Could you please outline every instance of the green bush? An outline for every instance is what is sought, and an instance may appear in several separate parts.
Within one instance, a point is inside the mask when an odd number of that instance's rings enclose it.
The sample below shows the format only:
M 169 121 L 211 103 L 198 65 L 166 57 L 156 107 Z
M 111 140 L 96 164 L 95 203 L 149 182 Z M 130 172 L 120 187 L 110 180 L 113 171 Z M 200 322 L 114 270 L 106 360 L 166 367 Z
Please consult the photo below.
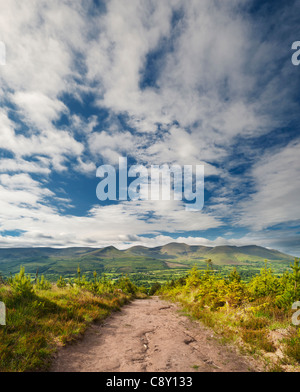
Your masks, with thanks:
M 274 296 L 280 293 L 282 289 L 280 279 L 273 274 L 272 270 L 267 268 L 267 262 L 264 268 L 259 272 L 261 273 L 257 275 L 249 282 L 249 290 L 255 299 L 256 298 L 274 295 Z
M 137 290 L 138 291 L 137 287 L 133 284 L 127 276 L 123 277 L 121 277 L 117 282 L 116 286 L 120 289 L 125 293 L 130 294 L 136 294 Z
M 154 282 L 156 283 L 153 283 L 149 291 L 149 294 L 150 296 L 155 294 L 156 292 L 160 290 L 161 286 L 162 285 L 158 282 Z
M 12 289 L 12 291 L 14 295 L 26 298 L 27 297 L 32 297 L 34 294 L 33 285 L 31 281 L 30 277 L 25 274 L 25 268 L 21 267 L 19 273 L 9 280 L 9 283 Z
M 35 284 L 36 289 L 41 290 L 47 290 L 51 289 L 52 286 L 50 282 L 45 279 L 44 274 L 43 276 L 42 274 L 41 279 L 37 278 L 36 285 Z
M 300 363 L 300 336 L 292 336 L 294 337 L 290 337 L 290 339 L 285 339 L 285 346 L 284 353 L 295 360 L 296 362 Z
M 61 276 L 60 277 L 57 282 L 57 287 L 62 288 L 67 286 L 67 283 L 65 279 Z

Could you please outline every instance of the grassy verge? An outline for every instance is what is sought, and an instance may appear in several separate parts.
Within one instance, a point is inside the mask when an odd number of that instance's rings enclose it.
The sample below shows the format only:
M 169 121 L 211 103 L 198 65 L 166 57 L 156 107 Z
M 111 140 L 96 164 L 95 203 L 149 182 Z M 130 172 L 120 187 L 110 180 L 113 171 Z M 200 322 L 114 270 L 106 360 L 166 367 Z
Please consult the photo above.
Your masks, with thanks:
M 59 346 L 63 346 L 82 335 L 91 323 L 106 318 L 111 312 L 120 310 L 120 307 L 138 295 L 138 293 L 126 293 L 119 289 L 99 292 L 92 292 L 84 286 L 73 285 L 60 288 L 54 285 L 47 284 L 47 288 L 39 289 L 37 285 L 26 286 L 27 291 L 19 292 L 14 284 L 0 285 L 0 301 L 6 305 L 6 325 L 0 325 L 0 372 L 19 372 L 41 370 L 47 370 L 50 364 L 53 355 Z M 26 283 L 23 278 L 23 288 Z

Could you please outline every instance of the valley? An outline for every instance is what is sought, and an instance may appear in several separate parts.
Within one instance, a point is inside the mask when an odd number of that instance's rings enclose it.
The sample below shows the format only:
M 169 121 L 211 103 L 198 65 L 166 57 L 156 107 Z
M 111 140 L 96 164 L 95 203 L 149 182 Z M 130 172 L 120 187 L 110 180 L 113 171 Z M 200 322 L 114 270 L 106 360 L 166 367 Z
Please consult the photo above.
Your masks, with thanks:
M 37 273 L 54 282 L 61 276 L 68 278 L 75 278 L 78 265 L 86 278 L 91 278 L 95 270 L 100 277 L 104 275 L 111 279 L 116 279 L 125 274 L 129 275 L 132 281 L 141 286 L 149 287 L 155 282 L 164 283 L 168 281 L 175 280 L 187 274 L 191 267 L 196 266 L 200 269 L 207 269 L 207 260 L 211 260 L 212 268 L 222 275 L 226 275 L 235 267 L 245 281 L 260 271 L 266 260 L 275 273 L 280 275 L 287 270 L 295 257 L 274 250 L 253 245 L 249 246 L 219 246 L 215 247 L 195 246 L 174 242 L 166 245 L 151 248 L 140 246 L 131 247 L 125 250 L 120 250 L 112 246 L 98 249 L 85 247 L 71 248 L 21 248 L 0 249 L 0 273 L 4 278 L 19 272 L 20 266 L 24 266 L 27 273 L 34 277 Z

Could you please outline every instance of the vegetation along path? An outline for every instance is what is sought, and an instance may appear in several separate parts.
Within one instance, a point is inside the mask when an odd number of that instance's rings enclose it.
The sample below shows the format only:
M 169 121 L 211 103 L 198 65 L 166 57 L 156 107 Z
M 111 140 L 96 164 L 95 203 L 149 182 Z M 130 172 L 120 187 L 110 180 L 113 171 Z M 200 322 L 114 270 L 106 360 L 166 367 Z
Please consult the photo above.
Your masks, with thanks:
M 198 371 L 207 372 L 236 372 L 255 371 L 254 363 L 249 359 L 238 354 L 235 350 L 222 345 L 215 339 L 212 331 L 198 322 L 194 321 L 178 312 L 179 308 L 176 304 L 166 302 L 156 297 L 136 300 L 122 308 L 121 312 L 115 313 L 100 324 L 95 324 L 87 331 L 82 340 L 60 349 L 49 371 L 55 372 L 77 372 L 81 371 L 118 372 L 140 371 L 159 372 L 175 371 L 188 372 Z

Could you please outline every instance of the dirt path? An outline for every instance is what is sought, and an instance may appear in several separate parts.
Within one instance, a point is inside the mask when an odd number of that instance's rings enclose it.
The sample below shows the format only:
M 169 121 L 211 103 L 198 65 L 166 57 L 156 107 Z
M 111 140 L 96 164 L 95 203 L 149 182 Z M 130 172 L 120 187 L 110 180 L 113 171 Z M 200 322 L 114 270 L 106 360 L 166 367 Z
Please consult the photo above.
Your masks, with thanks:
M 90 328 L 81 340 L 60 350 L 50 370 L 54 372 L 86 371 L 107 372 L 138 372 L 142 371 L 153 372 L 191 372 L 195 371 L 210 372 L 227 371 L 231 372 L 254 371 L 253 367 L 247 359 L 237 354 L 235 350 L 230 350 L 217 342 L 211 330 L 179 313 L 177 305 L 168 303 L 154 297 L 149 299 L 137 300 L 123 307 L 121 312 L 115 313 L 107 319 L 102 324 L 94 325 Z

